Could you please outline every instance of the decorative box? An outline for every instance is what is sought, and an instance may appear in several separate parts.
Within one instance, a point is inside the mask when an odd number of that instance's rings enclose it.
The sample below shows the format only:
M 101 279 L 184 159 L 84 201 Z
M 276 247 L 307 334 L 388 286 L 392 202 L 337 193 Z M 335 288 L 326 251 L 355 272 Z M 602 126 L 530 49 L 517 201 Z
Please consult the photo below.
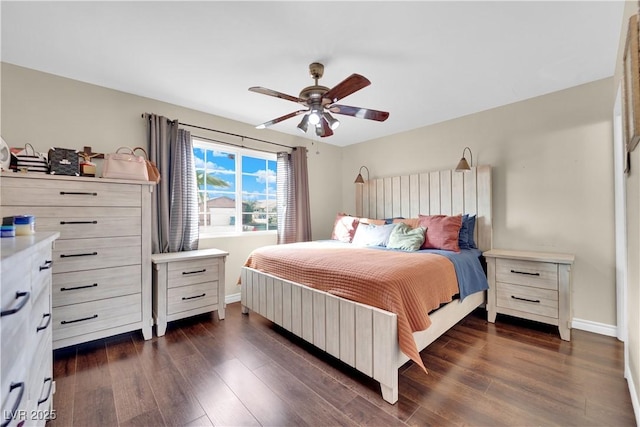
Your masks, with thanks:
M 54 147 L 48 151 L 49 165 L 49 173 L 51 174 L 75 176 L 80 176 L 79 161 L 79 156 L 77 150 Z

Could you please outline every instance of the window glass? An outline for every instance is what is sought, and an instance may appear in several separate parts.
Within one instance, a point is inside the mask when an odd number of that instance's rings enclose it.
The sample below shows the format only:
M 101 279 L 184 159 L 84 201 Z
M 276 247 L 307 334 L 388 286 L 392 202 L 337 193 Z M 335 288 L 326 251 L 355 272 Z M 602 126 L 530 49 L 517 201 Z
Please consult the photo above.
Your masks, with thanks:
M 276 184 L 276 167 L 275 154 L 265 153 L 244 149 L 236 149 L 209 143 L 194 138 L 194 152 L 199 200 L 199 222 L 201 235 L 220 235 L 234 233 L 277 230 Z

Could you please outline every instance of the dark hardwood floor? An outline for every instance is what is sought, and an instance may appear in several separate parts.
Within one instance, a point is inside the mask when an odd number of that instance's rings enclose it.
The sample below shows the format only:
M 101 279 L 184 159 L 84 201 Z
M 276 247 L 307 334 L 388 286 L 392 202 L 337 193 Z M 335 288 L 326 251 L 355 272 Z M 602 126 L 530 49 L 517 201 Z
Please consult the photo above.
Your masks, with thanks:
M 132 333 L 58 350 L 54 354 L 54 377 L 57 387 L 53 405 L 57 416 L 48 426 L 114 426 L 307 425 L 322 426 L 389 425 L 568 426 L 635 426 L 635 420 L 627 385 L 623 375 L 623 345 L 615 339 L 573 329 L 571 343 L 560 340 L 557 329 L 500 315 L 496 324 L 489 324 L 482 309 L 473 313 L 421 353 L 430 374 L 425 374 L 411 362 L 400 368 L 399 402 L 392 406 L 382 400 L 377 383 L 308 345 L 256 314 L 241 315 L 239 303 L 228 305 L 227 318 L 220 322 L 214 314 L 170 323 L 165 336 L 144 342 L 140 333 Z

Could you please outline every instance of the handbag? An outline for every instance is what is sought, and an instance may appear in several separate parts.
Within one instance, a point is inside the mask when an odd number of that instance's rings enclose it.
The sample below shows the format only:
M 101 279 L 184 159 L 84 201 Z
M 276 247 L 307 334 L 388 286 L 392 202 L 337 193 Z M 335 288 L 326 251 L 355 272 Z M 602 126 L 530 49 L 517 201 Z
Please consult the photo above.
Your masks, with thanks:
M 56 147 L 52 147 L 48 152 L 49 162 L 49 173 L 59 175 L 76 176 L 80 176 L 79 163 L 79 158 L 78 151 L 73 149 L 68 149 Z
M 30 143 L 26 143 L 24 149 L 16 153 L 17 163 L 16 168 L 19 172 L 25 170 L 28 172 L 32 172 L 49 173 L 49 168 L 47 158 L 45 155 L 37 152 Z
M 148 180 L 152 182 L 159 183 L 161 178 L 160 173 L 155 163 L 149 159 L 148 155 L 145 149 L 141 147 L 136 147 L 132 150 L 135 154 L 135 151 L 140 150 L 144 153 L 144 156 L 147 168 Z
M 131 148 L 127 147 L 119 147 L 115 153 L 106 154 L 103 166 L 102 178 L 109 178 L 133 180 L 144 181 L 148 181 L 148 173 L 145 159 L 141 156 L 136 156 Z

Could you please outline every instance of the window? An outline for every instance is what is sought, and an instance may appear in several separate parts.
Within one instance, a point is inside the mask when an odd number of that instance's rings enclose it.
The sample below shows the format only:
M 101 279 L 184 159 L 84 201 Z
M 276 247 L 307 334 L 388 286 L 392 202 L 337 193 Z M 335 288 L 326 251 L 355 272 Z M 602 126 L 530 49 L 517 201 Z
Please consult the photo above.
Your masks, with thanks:
M 193 142 L 199 202 L 199 222 L 201 235 L 220 235 L 260 231 L 275 231 L 277 227 L 276 184 L 276 155 L 272 154 L 210 143 L 194 138 Z

